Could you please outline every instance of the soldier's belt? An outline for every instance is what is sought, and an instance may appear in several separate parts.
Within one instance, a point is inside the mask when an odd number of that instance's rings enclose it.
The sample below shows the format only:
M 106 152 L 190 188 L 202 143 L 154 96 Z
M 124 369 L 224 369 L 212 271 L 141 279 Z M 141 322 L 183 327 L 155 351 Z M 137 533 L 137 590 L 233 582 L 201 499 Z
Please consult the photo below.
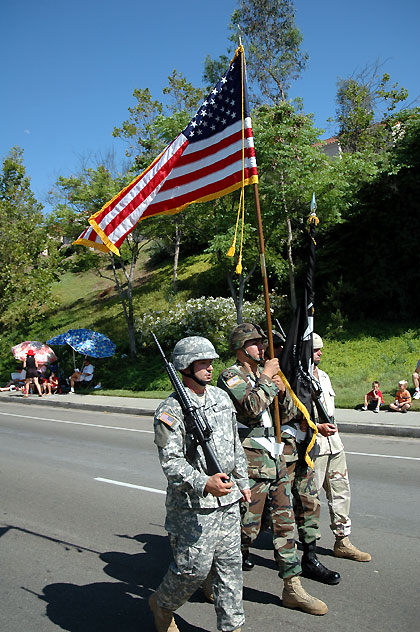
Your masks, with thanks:
M 273 427 L 263 428 L 265 427 L 258 427 L 251 429 L 238 427 L 238 431 L 240 438 L 266 437 L 275 437 L 275 431 Z

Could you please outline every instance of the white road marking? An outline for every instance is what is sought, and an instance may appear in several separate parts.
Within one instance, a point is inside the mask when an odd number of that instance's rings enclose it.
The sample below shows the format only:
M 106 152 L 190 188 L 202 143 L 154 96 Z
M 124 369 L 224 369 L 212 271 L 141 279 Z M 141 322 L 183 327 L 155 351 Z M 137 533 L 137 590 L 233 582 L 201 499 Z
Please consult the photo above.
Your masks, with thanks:
M 150 492 L 160 494 L 166 495 L 166 491 L 158 490 L 158 489 L 141 486 L 114 480 L 98 477 L 93 480 L 101 482 L 132 488 Z
M 65 424 L 76 425 L 107 429 L 128 431 L 129 432 L 134 432 L 154 434 L 154 431 L 150 430 L 135 429 L 123 427 L 117 427 L 97 424 L 93 424 L 84 422 L 80 422 L 61 420 L 50 418 L 39 417 L 1 412 L 0 411 L 0 415 L 11 416 L 17 417 L 25 419 L 30 419 L 44 421 L 48 421 Z
M 132 432 L 154 434 L 153 430 L 132 429 L 132 428 L 110 426 L 98 424 L 94 424 L 83 422 L 60 420 L 53 418 L 47 418 L 24 415 L 0 412 L 0 415 L 11 416 L 27 419 L 31 419 L 43 421 L 48 421 L 58 423 L 91 427 Z M 353 452 L 345 450 L 346 454 L 384 458 L 420 461 L 420 457 L 412 457 L 393 455 L 388 455 L 372 453 L 365 453 Z
M 420 461 L 420 457 L 411 457 L 403 456 L 389 455 L 370 453 L 366 453 L 352 452 L 345 450 L 346 455 L 347 454 L 365 456 L 377 457 L 384 458 L 401 459 L 410 460 Z

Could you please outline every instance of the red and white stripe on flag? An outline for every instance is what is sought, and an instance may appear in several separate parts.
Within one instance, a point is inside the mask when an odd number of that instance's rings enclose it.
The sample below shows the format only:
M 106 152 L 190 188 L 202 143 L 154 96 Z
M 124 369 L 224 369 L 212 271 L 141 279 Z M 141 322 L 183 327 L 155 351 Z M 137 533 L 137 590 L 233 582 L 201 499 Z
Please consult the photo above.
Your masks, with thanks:
M 239 47 L 227 71 L 207 97 L 190 123 L 148 168 L 100 210 L 89 218 L 89 222 L 106 246 L 118 255 L 122 243 L 139 221 L 160 214 L 175 214 L 191 204 L 215 199 L 246 185 L 258 182 L 258 178 L 251 122 L 249 114 L 244 69 L 243 48 Z
M 86 230 L 82 232 L 80 236 L 72 243 L 82 245 L 100 250 L 100 251 L 108 253 L 111 250 L 106 246 L 105 246 L 101 238 L 91 225 Z

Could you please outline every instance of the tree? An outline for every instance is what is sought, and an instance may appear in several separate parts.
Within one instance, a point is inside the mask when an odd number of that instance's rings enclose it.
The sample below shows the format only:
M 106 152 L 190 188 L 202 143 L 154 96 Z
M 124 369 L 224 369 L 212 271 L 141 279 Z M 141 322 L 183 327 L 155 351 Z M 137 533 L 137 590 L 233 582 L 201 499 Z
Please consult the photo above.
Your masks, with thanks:
M 339 306 L 345 315 L 360 319 L 367 316 L 390 318 L 398 320 L 417 313 L 420 308 L 419 294 L 416 290 L 420 282 L 419 268 L 416 264 L 418 249 L 416 228 L 418 224 L 418 202 L 420 194 L 420 182 L 418 175 L 420 168 L 420 108 L 399 112 L 400 132 L 387 151 L 388 157 L 374 176 L 355 191 L 343 223 L 332 228 L 325 237 L 324 247 L 319 253 L 319 272 L 326 308 Z M 327 284 L 333 276 L 336 290 Z
M 88 218 L 98 210 L 124 187 L 126 178 L 122 176 L 114 178 L 104 165 L 99 165 L 96 169 L 84 165 L 78 175 L 58 179 L 55 192 L 56 206 L 50 220 L 50 231 L 75 240 L 88 225 Z M 94 269 L 99 276 L 112 281 L 119 296 L 124 317 L 127 327 L 129 350 L 132 357 L 136 356 L 136 344 L 133 299 L 133 286 L 135 269 L 141 250 L 150 242 L 146 232 L 138 227 L 127 237 L 121 249 L 121 256 L 117 257 L 112 253 L 101 255 L 98 251 L 78 246 L 72 248 L 72 257 L 68 265 L 75 269 Z M 109 265 L 104 265 L 104 255 Z
M 317 145 L 320 131 L 314 128 L 312 118 L 296 110 L 291 103 L 286 102 L 273 106 L 261 106 L 255 111 L 254 124 L 256 150 L 260 176 L 260 197 L 265 231 L 268 236 L 266 243 L 276 270 L 282 275 L 284 274 L 284 258 L 288 263 L 291 308 L 296 309 L 295 270 L 293 248 L 296 242 L 296 235 L 305 230 L 306 222 L 309 212 L 309 206 L 313 190 L 321 195 L 322 189 L 327 186 L 330 161 Z M 330 209 L 322 213 L 327 223 L 333 216 L 334 210 Z
M 364 151 L 368 148 L 383 152 L 392 141 L 393 127 L 396 123 L 395 112 L 398 104 L 406 100 L 408 96 L 407 90 L 400 88 L 397 83 L 389 86 L 390 78 L 387 73 L 380 74 L 380 64 L 377 62 L 364 68 L 360 72 L 347 79 L 339 79 L 337 83 L 337 95 L 336 99 L 337 107 L 336 121 L 339 127 L 340 142 L 344 150 L 348 152 Z
M 255 81 L 263 98 L 275 104 L 286 100 L 291 82 L 299 77 L 306 67 L 309 55 L 301 52 L 302 35 L 295 23 L 295 10 L 292 0 L 240 0 L 239 8 L 235 10 L 231 18 L 230 28 L 232 32 L 232 39 L 237 40 L 239 26 L 239 33 L 242 37 L 247 56 L 247 67 L 250 86 Z
M 133 108 L 129 108 L 130 118 L 124 122 L 121 127 L 114 128 L 113 135 L 123 139 L 129 144 L 127 155 L 134 156 L 136 169 L 141 170 L 147 167 L 165 147 L 169 143 L 177 136 L 188 123 L 198 108 L 204 96 L 204 90 L 192 86 L 181 73 L 175 70 L 168 78 L 168 84 L 163 90 L 163 94 L 168 96 L 170 102 L 166 105 L 153 99 L 148 89 L 136 89 L 133 94 L 138 104 Z M 189 222 L 185 221 L 185 215 L 189 215 L 194 210 L 190 208 L 181 219 L 176 215 L 147 221 L 150 233 L 155 227 L 155 236 L 158 241 L 164 241 L 171 246 L 173 258 L 173 291 L 177 291 L 177 274 L 181 242 L 188 234 Z
M 41 204 L 37 202 L 30 186 L 30 180 L 27 176 L 23 161 L 23 149 L 14 146 L 4 160 L 0 180 L 0 319 L 5 327 L 30 322 L 34 317 L 41 318 L 43 312 L 56 303 L 51 293 L 51 283 L 58 278 L 60 271 L 60 261 L 54 241 L 49 238 Z

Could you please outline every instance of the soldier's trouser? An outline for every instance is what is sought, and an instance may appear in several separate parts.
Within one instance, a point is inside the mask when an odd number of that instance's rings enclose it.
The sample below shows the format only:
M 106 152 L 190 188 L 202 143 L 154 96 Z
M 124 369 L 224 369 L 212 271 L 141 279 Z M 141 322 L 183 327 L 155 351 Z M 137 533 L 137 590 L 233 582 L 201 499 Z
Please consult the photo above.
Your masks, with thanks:
M 279 569 L 279 577 L 284 578 L 291 577 L 301 573 L 301 568 L 294 537 L 294 517 L 289 479 L 287 473 L 287 465 L 280 459 L 277 468 L 277 479 L 250 479 L 251 503 L 241 505 L 242 522 L 241 539 L 243 549 L 248 549 L 256 539 L 260 531 L 262 514 L 265 505 L 269 512 L 271 525 L 273 532 L 273 542 L 276 562 Z
M 314 472 L 306 463 L 301 456 L 298 461 L 290 462 L 287 467 L 292 490 L 294 513 L 300 541 L 306 543 L 314 542 L 319 536 L 320 503 L 314 477 Z
M 173 560 L 156 593 L 158 603 L 161 607 L 174 611 L 187 601 L 212 570 L 214 602 L 217 618 L 217 626 L 219 630 L 233 630 L 240 627 L 245 621 L 242 603 L 242 559 L 240 547 L 240 528 L 239 501 L 230 505 L 212 509 L 184 509 L 168 510 L 166 526 L 170 531 L 170 539 L 173 555 Z
M 336 536 L 342 537 L 349 536 L 351 532 L 351 521 L 349 516 L 351 495 L 345 452 L 343 451 L 333 455 L 324 455 L 316 457 L 315 462 L 315 481 L 318 490 L 324 489 L 326 494 L 331 521 L 330 528 Z

